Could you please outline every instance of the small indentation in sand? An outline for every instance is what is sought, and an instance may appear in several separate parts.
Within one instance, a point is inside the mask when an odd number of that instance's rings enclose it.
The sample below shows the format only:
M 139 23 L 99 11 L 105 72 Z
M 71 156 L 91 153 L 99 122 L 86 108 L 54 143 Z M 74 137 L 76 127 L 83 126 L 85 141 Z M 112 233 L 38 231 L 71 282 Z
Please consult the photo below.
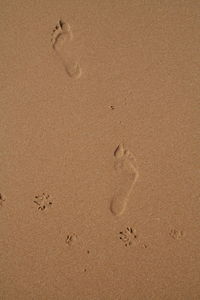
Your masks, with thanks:
M 2 207 L 4 202 L 6 201 L 6 197 L 1 193 L 0 194 L 0 207 Z
M 68 233 L 66 239 L 65 238 L 65 243 L 69 246 L 73 245 L 76 241 L 77 241 L 78 237 L 76 233 Z

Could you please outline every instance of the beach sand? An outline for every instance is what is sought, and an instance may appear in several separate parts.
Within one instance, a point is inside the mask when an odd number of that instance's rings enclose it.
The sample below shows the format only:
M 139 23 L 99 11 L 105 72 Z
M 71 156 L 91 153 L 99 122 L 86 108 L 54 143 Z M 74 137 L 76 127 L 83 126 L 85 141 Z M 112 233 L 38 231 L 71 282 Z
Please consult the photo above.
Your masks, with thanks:
M 0 300 L 43 300 L 47 299 L 84 300 L 195 300 L 200 299 L 199 275 L 200 271 L 200 213 L 199 132 L 200 58 L 199 54 L 200 2 L 195 0 L 185 1 L 149 1 L 79 0 L 39 1 L 12 0 L 0 2 L 1 46 L 0 103 Z

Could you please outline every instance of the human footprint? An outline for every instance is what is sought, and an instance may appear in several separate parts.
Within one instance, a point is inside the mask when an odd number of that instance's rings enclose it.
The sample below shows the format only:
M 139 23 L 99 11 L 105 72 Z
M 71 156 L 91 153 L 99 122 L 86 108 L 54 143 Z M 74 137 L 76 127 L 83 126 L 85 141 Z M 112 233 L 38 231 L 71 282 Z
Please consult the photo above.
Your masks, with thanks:
M 53 31 L 51 40 L 52 46 L 57 55 L 61 61 L 63 65 L 66 72 L 70 78 L 76 79 L 80 78 L 82 74 L 82 70 L 79 63 L 71 57 L 74 57 L 74 52 L 71 56 L 71 47 L 71 43 L 73 40 L 73 34 L 71 28 L 69 24 L 64 22 L 60 19 Z M 66 51 L 64 54 L 63 51 L 62 51 L 66 43 L 67 45 Z
M 118 216 L 123 214 L 126 208 L 128 203 L 129 197 L 137 180 L 139 175 L 138 171 L 138 167 L 136 165 L 136 161 L 132 153 L 128 150 L 124 149 L 123 145 L 121 143 L 117 148 L 114 153 L 114 169 L 117 174 L 117 178 L 118 182 L 116 188 L 116 190 L 111 200 L 110 205 L 110 209 L 113 215 Z

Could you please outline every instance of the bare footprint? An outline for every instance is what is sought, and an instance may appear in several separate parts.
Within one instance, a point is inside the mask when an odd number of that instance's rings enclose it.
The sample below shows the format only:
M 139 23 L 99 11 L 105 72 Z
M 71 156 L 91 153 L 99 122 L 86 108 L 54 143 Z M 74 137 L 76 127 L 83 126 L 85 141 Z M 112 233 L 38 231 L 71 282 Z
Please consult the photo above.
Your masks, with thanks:
M 63 65 L 66 72 L 70 78 L 77 79 L 81 77 L 82 73 L 82 71 L 79 63 L 70 57 L 69 53 L 70 51 L 70 45 L 73 40 L 73 34 L 70 25 L 67 23 L 65 23 L 61 20 L 60 19 L 53 31 L 51 40 L 52 46 L 57 55 L 61 61 Z M 67 54 L 63 54 L 62 50 L 65 44 L 67 44 L 68 42 L 67 49 Z
M 114 163 L 114 167 L 116 175 L 117 175 L 118 181 L 115 194 L 113 196 L 110 205 L 110 209 L 113 215 L 118 216 L 123 214 L 126 208 L 128 203 L 129 197 L 137 180 L 139 175 L 138 172 L 138 168 L 136 165 L 136 161 L 132 153 L 128 150 L 124 149 L 123 145 L 121 144 L 120 144 L 115 151 L 114 154 L 115 159 Z

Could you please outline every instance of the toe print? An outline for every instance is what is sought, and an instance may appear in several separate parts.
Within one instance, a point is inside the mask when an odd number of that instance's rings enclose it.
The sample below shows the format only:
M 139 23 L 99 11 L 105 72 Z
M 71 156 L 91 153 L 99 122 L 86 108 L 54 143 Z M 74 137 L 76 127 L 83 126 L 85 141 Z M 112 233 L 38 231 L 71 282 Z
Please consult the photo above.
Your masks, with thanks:
M 138 169 L 135 158 L 134 157 L 132 153 L 128 150 L 124 149 L 123 145 L 121 143 L 117 148 L 114 153 L 114 169 L 119 179 L 116 188 L 116 190 L 111 200 L 110 205 L 110 209 L 113 215 L 118 216 L 122 214 L 125 210 L 127 206 L 129 198 L 130 195 L 137 180 L 139 175 L 138 173 Z

